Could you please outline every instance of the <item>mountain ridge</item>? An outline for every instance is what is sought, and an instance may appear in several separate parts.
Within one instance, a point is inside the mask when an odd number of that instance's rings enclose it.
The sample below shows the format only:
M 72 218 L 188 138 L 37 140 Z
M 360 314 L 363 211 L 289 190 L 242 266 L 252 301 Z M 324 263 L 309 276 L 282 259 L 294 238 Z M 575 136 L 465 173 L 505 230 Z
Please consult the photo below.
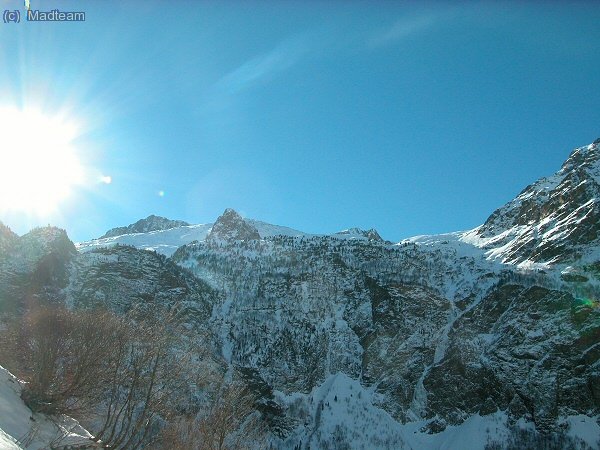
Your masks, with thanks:
M 227 367 L 242 371 L 258 396 L 274 448 L 284 449 L 337 447 L 330 440 L 333 432 L 344 442 L 374 448 L 442 448 L 463 431 L 483 450 L 496 439 L 515 440 L 514 448 L 534 447 L 546 438 L 568 443 L 574 448 L 600 448 L 600 358 L 600 255 L 595 235 L 582 241 L 574 235 L 586 221 L 577 211 L 595 198 L 594 181 L 580 182 L 595 175 L 577 161 L 586 152 L 580 151 L 554 175 L 534 183 L 488 219 L 489 223 L 468 231 L 410 238 L 395 244 L 368 238 L 369 231 L 354 229 L 331 235 L 298 234 L 243 217 L 227 209 L 212 239 L 207 239 L 215 225 L 191 225 L 124 236 L 151 239 L 154 250 L 167 235 L 170 255 L 123 245 L 79 247 L 79 253 L 67 245 L 44 245 L 42 237 L 60 244 L 64 236 L 58 229 L 38 230 L 26 239 L 19 239 L 8 260 L 0 263 L 0 286 L 80 307 L 104 305 L 117 312 L 139 304 L 150 313 L 162 306 L 179 312 L 191 331 L 208 340 Z M 551 231 L 550 224 L 565 232 L 560 241 L 565 259 L 539 259 L 536 245 L 522 245 L 524 227 Z M 363 438 L 353 433 L 352 423 L 379 423 L 389 424 Z M 585 446 L 573 430 L 585 422 Z M 38 250 L 26 252 L 18 248 L 30 242 Z M 552 176 L 556 182 L 551 189 L 542 189 Z M 104 242 L 124 243 L 121 236 Z M 45 260 L 57 270 L 47 272 Z M 483 424 L 494 432 L 476 430 Z M 183 240 L 182 233 L 196 233 Z M 518 212 L 526 199 L 529 206 Z
M 556 173 L 538 180 L 521 191 L 517 197 L 494 211 L 482 225 L 462 233 L 461 241 L 484 250 L 489 258 L 510 263 L 543 267 L 560 253 L 556 262 L 566 262 L 568 254 L 562 244 L 566 238 L 573 251 L 570 255 L 577 258 L 575 244 L 585 245 L 600 238 L 600 182 L 600 138 L 591 144 L 574 149 Z M 158 232 L 182 230 L 178 242 L 163 248 L 168 257 L 180 246 L 196 240 L 204 240 L 210 235 L 213 224 L 190 225 L 186 222 L 161 218 L 169 224 L 184 224 L 145 232 L 133 231 L 143 229 L 135 225 L 146 219 L 124 227 L 113 228 L 100 238 L 78 244 L 79 249 L 93 248 L 118 242 L 163 252 L 160 246 L 144 245 L 142 236 L 134 237 L 136 233 L 149 235 Z M 310 236 L 314 235 L 252 219 L 242 219 L 256 229 L 260 236 L 265 237 L 280 234 L 296 236 Z M 384 241 L 375 229 L 365 230 L 350 228 L 328 235 L 342 238 Z M 419 242 L 420 235 L 400 241 Z M 563 192 L 568 192 L 570 197 L 566 198 Z
M 597 246 L 600 238 L 600 144 L 597 140 L 592 144 L 573 150 L 558 172 L 550 176 L 541 178 L 527 187 L 515 198 L 493 212 L 483 225 L 465 234 L 464 241 L 488 250 L 489 256 L 506 262 L 519 264 L 566 262 L 583 256 L 580 246 Z
M 114 228 L 109 230 L 102 236 L 99 239 L 119 236 L 124 234 L 145 233 L 155 231 L 167 230 L 173 228 L 190 225 L 189 223 L 179 220 L 173 220 L 154 215 L 151 215 L 147 217 L 127 226 Z

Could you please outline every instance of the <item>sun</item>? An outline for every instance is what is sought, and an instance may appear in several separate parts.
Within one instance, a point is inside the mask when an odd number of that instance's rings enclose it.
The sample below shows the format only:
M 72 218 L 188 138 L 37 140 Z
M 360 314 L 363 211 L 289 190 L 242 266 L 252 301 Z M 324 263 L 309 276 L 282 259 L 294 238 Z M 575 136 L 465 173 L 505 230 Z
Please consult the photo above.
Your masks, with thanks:
M 83 181 L 83 167 L 78 157 L 74 142 L 78 134 L 77 127 L 64 119 L 43 114 L 40 110 L 11 108 L 0 108 L 0 211 L 10 211 L 23 212 L 43 216 L 55 211 L 64 200 L 71 194 L 74 187 Z

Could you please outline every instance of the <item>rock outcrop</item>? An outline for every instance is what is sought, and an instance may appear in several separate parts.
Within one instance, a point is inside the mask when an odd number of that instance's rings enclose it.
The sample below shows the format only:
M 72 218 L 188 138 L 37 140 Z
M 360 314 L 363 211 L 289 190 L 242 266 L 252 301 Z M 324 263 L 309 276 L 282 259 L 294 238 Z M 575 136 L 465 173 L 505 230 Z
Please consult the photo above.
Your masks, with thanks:
M 237 212 L 232 209 L 228 208 L 224 212 L 216 221 L 206 239 L 210 242 L 218 242 L 247 241 L 261 239 L 257 229 L 242 218 Z

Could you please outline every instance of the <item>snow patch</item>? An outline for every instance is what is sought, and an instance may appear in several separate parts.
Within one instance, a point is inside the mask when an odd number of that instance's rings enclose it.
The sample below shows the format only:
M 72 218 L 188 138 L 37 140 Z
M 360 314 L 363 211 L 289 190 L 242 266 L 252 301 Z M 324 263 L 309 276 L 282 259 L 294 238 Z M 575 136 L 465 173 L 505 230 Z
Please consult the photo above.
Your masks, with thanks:
M 20 397 L 21 382 L 9 372 L 0 366 L 0 449 L 17 449 L 36 450 L 59 446 L 89 444 L 91 435 L 72 418 L 65 416 L 51 418 L 45 415 L 33 413 L 23 402 Z

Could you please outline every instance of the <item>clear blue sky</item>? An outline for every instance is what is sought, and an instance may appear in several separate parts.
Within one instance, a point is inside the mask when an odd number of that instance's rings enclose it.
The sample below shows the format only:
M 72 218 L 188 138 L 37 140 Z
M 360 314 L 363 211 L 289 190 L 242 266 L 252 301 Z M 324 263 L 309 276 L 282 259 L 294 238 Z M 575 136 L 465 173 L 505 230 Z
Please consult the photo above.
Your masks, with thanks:
M 111 227 L 129 224 L 152 213 L 195 223 L 211 222 L 228 206 L 246 216 L 311 232 L 332 232 L 352 226 L 375 227 L 387 239 L 473 228 L 532 181 L 556 171 L 573 147 L 588 144 L 600 135 L 600 4 L 596 2 L 459 3 L 303 1 L 152 2 L 31 0 L 32 8 L 86 11 L 86 23 L 0 23 L 0 104 L 38 103 L 49 113 L 66 110 L 86 127 L 76 144 L 85 163 L 112 177 L 112 182 L 77 190 L 53 217 L 33 218 L 14 212 L 0 219 L 21 234 L 34 224 L 52 223 L 64 227 L 75 241 L 96 237 Z M 0 0 L 3 7 L 22 7 L 21 0 Z

